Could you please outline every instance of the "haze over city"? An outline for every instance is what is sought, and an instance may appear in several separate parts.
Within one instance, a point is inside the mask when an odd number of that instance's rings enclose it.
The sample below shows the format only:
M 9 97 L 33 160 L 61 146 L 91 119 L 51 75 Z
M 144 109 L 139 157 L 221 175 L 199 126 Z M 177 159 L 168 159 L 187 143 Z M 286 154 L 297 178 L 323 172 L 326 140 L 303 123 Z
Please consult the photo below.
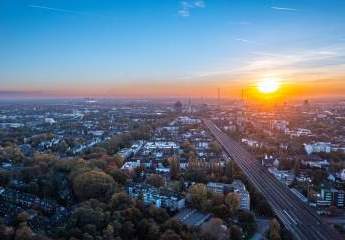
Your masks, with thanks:
M 340 0 L 298 0 L 228 1 L 224 0 L 208 1 L 197 0 L 179 1 L 172 0 L 162 1 L 58 1 L 25 0 L 27 1 L 2 1 L 0 11 L 1 33 L 0 48 L 0 93 L 1 97 L 135 97 L 165 97 L 170 96 L 213 97 L 217 96 L 217 88 L 221 88 L 223 97 L 240 97 L 242 88 L 249 88 L 266 78 L 273 78 L 280 82 L 282 92 L 288 97 L 323 96 L 343 96 L 345 91 L 344 77 L 345 71 L 345 2 Z

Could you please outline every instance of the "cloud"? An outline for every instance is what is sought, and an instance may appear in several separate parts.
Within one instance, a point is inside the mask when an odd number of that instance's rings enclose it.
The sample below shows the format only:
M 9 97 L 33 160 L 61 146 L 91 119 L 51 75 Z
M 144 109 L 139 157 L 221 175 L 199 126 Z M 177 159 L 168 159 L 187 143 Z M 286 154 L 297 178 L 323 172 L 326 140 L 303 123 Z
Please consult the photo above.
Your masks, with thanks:
M 272 6 L 271 9 L 277 10 L 280 11 L 298 11 L 298 9 L 285 7 Z
M 206 5 L 204 1 L 202 0 L 199 0 L 195 1 L 183 1 L 179 4 L 181 5 L 179 10 L 178 11 L 178 15 L 182 17 L 189 17 L 191 12 L 191 9 L 201 8 L 205 8 Z
M 276 75 L 291 82 L 303 79 L 303 81 L 313 81 L 316 79 L 338 79 L 340 75 L 341 79 L 343 79 L 345 75 L 345 44 L 313 49 L 300 49 L 299 51 L 269 52 L 252 52 L 250 55 L 243 59 L 238 59 L 234 65 L 227 60 L 226 65 L 213 70 L 211 69 L 200 72 L 189 73 L 189 75 L 180 76 L 179 80 L 189 80 L 196 79 L 208 81 L 225 81 L 229 83 L 230 79 L 232 83 L 237 80 L 242 81 L 242 80 L 249 81 L 268 74 Z M 248 43 L 250 40 L 238 38 L 238 41 Z
M 243 38 L 234 38 L 235 41 L 238 41 L 242 43 L 253 44 L 258 44 L 254 41 Z
M 204 8 L 205 6 L 205 2 L 200 0 L 199 1 L 195 1 L 194 4 L 196 7 L 200 8 Z
M 29 8 L 34 8 L 41 9 L 49 11 L 65 13 L 81 15 L 95 16 L 100 17 L 107 17 L 103 15 L 93 14 L 89 13 L 80 11 L 76 11 L 65 9 L 49 7 L 40 5 L 28 5 Z

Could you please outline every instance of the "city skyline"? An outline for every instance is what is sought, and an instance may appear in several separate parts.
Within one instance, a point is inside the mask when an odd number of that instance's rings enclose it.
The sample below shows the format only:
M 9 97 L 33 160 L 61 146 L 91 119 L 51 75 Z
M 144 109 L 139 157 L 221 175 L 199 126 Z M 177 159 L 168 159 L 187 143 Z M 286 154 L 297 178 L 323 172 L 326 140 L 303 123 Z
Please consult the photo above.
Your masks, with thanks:
M 251 88 L 264 79 L 271 78 L 278 78 L 283 96 L 296 97 L 343 96 L 345 91 L 345 34 L 344 17 L 345 3 L 339 0 L 293 1 L 275 0 L 259 1 L 202 1 L 198 0 L 182 1 L 104 1 L 100 4 L 95 1 L 31 1 L 2 1 L 0 11 L 1 32 L 0 47 L 0 97 L 180 97 L 184 96 L 199 97 L 216 97 L 218 88 L 222 88 L 222 97 L 241 97 L 241 89 Z

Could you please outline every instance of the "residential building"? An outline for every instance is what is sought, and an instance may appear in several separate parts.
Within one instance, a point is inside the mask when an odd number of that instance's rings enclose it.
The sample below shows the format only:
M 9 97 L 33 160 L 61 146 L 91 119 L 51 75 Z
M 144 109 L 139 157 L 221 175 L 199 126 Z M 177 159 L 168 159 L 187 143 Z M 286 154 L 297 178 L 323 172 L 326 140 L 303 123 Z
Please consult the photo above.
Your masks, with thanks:
M 227 184 L 216 182 L 209 182 L 207 185 L 208 190 L 217 193 L 222 194 L 226 194 L 230 192 L 234 192 L 239 194 L 240 200 L 240 209 L 244 209 L 249 210 L 250 208 L 250 197 L 249 193 L 246 189 L 245 185 L 239 180 L 234 180 L 231 184 Z
M 155 207 L 160 207 L 168 209 L 173 211 L 181 209 L 185 207 L 185 199 L 181 195 L 169 190 L 164 189 L 156 188 L 147 184 L 143 184 L 137 183 L 139 184 L 129 183 L 126 188 L 128 194 L 131 198 L 142 199 L 144 204 L 148 205 L 153 204 L 157 206 Z

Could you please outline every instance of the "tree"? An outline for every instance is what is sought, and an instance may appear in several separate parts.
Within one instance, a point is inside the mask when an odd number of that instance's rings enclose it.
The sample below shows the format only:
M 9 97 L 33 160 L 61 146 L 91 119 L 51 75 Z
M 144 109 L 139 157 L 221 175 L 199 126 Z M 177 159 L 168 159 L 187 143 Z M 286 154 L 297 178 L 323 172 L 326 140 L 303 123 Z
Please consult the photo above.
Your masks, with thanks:
M 189 181 L 195 182 L 199 182 L 206 183 L 208 179 L 207 180 L 207 176 L 204 170 L 188 169 L 184 174 L 184 178 Z
M 31 240 L 33 236 L 33 233 L 29 226 L 28 227 L 26 223 L 25 224 L 21 224 L 17 229 L 15 235 L 15 240 Z
M 232 159 L 231 161 L 227 161 L 225 165 L 225 171 L 224 173 L 227 178 L 228 181 L 232 182 L 233 180 L 233 164 Z
M 132 201 L 129 197 L 125 192 L 121 192 L 113 194 L 111 201 L 111 206 L 113 210 L 122 210 L 132 206 Z
M 2 186 L 6 186 L 9 182 L 11 178 L 11 174 L 9 172 L 0 170 L 0 185 Z
M 92 171 L 83 172 L 76 176 L 73 180 L 73 190 L 77 197 L 81 200 L 85 200 L 93 198 L 101 200 L 105 200 L 109 198 L 113 193 L 115 189 L 115 183 L 112 177 L 101 171 L 92 170 Z
M 31 240 L 33 236 L 33 233 L 29 226 L 27 224 L 28 218 L 29 220 L 29 215 L 28 213 L 24 211 L 17 215 L 17 220 L 19 224 L 15 234 L 15 240 Z
M 205 202 L 206 202 L 208 193 L 206 185 L 201 183 L 199 183 L 190 187 L 189 191 L 190 197 L 191 202 L 193 206 L 199 209 L 201 209 Z
M 17 215 L 17 219 L 18 223 L 20 223 L 27 222 L 30 216 L 29 215 L 26 211 L 24 211 L 22 212 Z
M 271 220 L 270 223 L 269 236 L 268 236 L 270 240 L 280 240 L 281 238 L 280 236 L 281 232 L 281 228 L 279 223 L 275 218 Z
M 115 169 L 111 171 L 110 174 L 113 178 L 115 181 L 116 182 L 122 185 L 125 185 L 127 181 L 128 177 L 127 174 L 126 174 L 122 171 L 118 169 Z
M 174 180 L 178 180 L 180 176 L 180 162 L 176 159 L 178 158 L 172 157 L 174 158 L 169 158 L 168 163 L 169 161 L 170 167 L 170 174 L 172 179 Z
M 182 240 L 182 239 L 177 233 L 172 230 L 168 229 L 170 230 L 166 230 L 161 236 L 160 239 L 163 240 Z
M 146 219 L 142 219 L 138 224 L 137 229 L 137 233 L 139 237 L 140 235 L 140 239 L 147 240 L 152 240 L 159 239 L 159 227 L 152 219 L 148 220 Z
M 153 186 L 158 188 L 164 186 L 165 182 L 163 178 L 164 177 L 159 176 L 161 175 L 155 174 L 151 174 L 148 178 L 147 180 L 148 184 L 149 184 Z
M 226 232 L 226 228 L 223 227 L 223 222 L 221 219 L 217 218 L 212 218 L 211 220 L 202 225 L 201 232 L 202 237 L 205 239 L 214 240 L 218 240 L 225 239 L 227 233 Z
M 221 218 L 222 219 L 226 219 L 229 215 L 230 212 L 228 207 L 224 204 L 212 204 L 211 210 L 213 214 L 217 217 Z
M 240 228 L 236 225 L 232 225 L 230 228 L 230 239 L 233 240 L 241 240 L 242 238 L 242 232 Z
M 118 154 L 116 154 L 113 159 L 113 160 L 117 166 L 117 167 L 121 168 L 123 164 L 124 160 L 122 156 Z
M 163 223 L 169 219 L 169 215 L 168 214 L 164 208 L 157 208 L 157 207 L 153 205 L 149 207 L 148 212 L 150 216 L 151 217 L 158 223 Z
M 318 169 L 313 171 L 312 172 L 312 180 L 315 185 L 319 185 L 322 181 L 324 181 L 327 176 L 326 172 L 324 170 Z
M 257 225 L 256 227 L 256 224 L 255 217 L 253 213 L 246 211 L 240 211 L 238 215 L 238 219 L 240 224 L 241 224 L 243 231 L 247 234 L 245 235 L 250 236 L 255 233 Z
M 222 152 L 222 148 L 219 144 L 218 142 L 214 141 L 210 143 L 210 150 L 216 154 L 218 155 Z
M 295 158 L 294 165 L 294 170 L 295 174 L 298 174 L 300 171 L 300 160 L 296 159 Z
M 239 209 L 240 205 L 240 199 L 239 194 L 233 192 L 229 192 L 231 193 L 228 193 L 225 199 L 225 202 L 229 208 L 231 214 L 233 214 Z

